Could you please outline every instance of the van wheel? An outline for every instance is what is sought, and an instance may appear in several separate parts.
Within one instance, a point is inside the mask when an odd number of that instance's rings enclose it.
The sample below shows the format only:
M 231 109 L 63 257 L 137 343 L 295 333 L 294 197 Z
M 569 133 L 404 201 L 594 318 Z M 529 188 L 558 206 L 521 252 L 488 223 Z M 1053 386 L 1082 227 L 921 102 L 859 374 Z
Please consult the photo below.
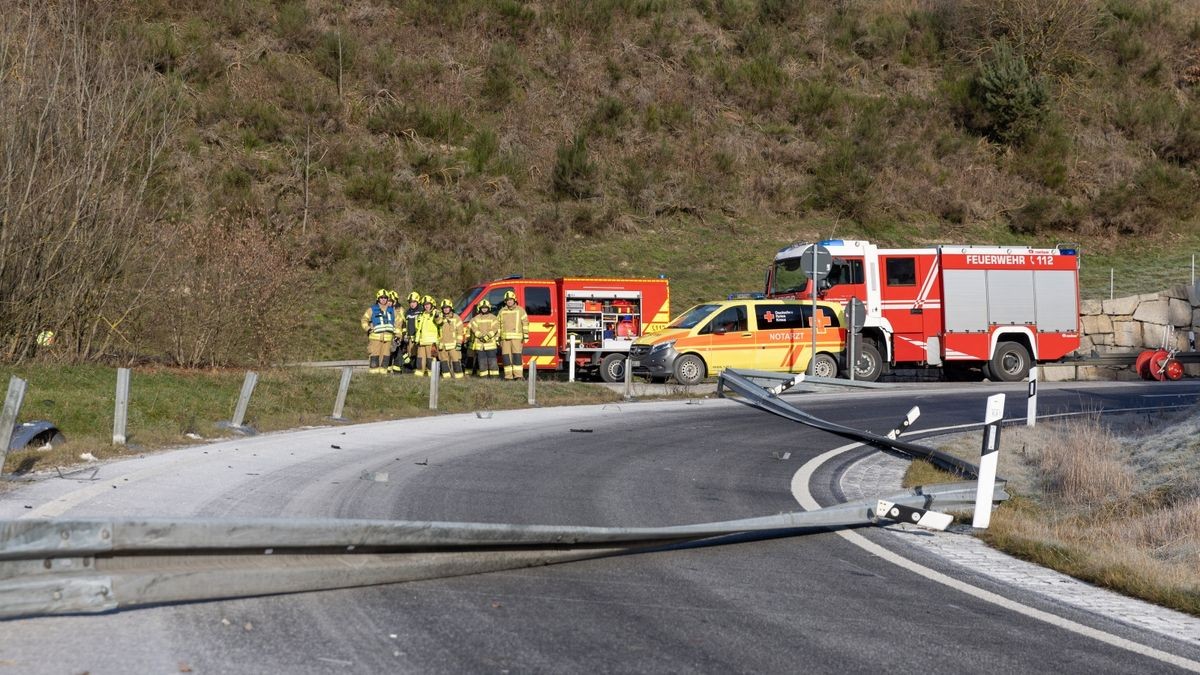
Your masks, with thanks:
M 872 342 L 864 342 L 861 346 L 858 361 L 855 365 L 854 374 L 856 380 L 867 382 L 874 382 L 878 380 L 883 371 L 882 356 Z
M 682 356 L 675 361 L 674 368 L 674 378 L 679 384 L 687 386 L 698 384 L 705 378 L 706 372 L 706 367 L 704 362 L 700 357 L 693 354 L 688 354 Z
M 625 377 L 626 358 L 623 354 L 617 353 L 606 355 L 600 364 L 600 376 L 603 381 L 611 383 L 623 382 Z
M 832 378 L 837 377 L 838 367 L 836 359 L 831 355 L 827 353 L 818 353 L 813 360 L 811 371 L 813 376 L 817 377 Z
M 998 344 L 995 352 L 989 363 L 986 371 L 991 378 L 998 381 L 1009 382 L 1020 381 L 1026 377 L 1031 366 L 1031 361 L 1029 353 L 1022 344 L 1012 342 L 1003 342 Z

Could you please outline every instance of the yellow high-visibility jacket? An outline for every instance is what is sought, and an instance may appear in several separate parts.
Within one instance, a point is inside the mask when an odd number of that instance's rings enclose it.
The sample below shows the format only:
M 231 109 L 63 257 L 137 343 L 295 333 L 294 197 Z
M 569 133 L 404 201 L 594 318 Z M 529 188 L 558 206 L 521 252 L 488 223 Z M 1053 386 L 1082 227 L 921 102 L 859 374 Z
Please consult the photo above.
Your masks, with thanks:
M 496 349 L 500 330 L 500 322 L 497 315 L 490 314 L 479 314 L 472 318 L 469 325 L 470 334 L 474 340 L 474 348 L 484 350 Z
M 526 311 L 517 304 L 512 307 L 504 306 L 497 312 L 501 323 L 501 338 L 505 340 L 527 340 L 529 335 L 529 320 Z
M 412 338 L 415 343 L 419 345 L 434 345 L 438 343 L 438 329 L 435 316 L 433 312 L 423 312 L 415 318 L 415 332 Z
M 448 315 L 441 313 L 436 316 L 436 322 L 439 328 L 439 349 L 446 350 L 451 350 L 460 348 L 465 338 L 464 325 L 462 321 L 456 314 L 452 313 Z

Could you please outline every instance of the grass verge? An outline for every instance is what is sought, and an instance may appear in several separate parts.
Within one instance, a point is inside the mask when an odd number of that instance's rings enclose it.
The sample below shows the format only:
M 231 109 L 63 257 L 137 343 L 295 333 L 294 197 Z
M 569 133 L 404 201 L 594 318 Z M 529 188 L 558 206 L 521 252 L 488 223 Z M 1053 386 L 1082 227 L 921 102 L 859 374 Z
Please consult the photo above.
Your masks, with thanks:
M 145 451 L 194 443 L 187 433 L 210 439 L 227 434 L 216 423 L 232 417 L 244 375 L 242 371 L 216 370 L 135 369 L 131 377 L 126 447 L 111 445 L 116 371 L 112 368 L 90 365 L 67 366 L 31 365 L 0 371 L 4 383 L 13 373 L 29 382 L 20 416 L 21 421 L 48 419 L 58 426 L 68 441 L 49 450 L 25 449 L 9 452 L 2 471 L 21 473 L 80 463 L 79 454 L 90 452 L 99 459 L 136 455 Z M 347 395 L 344 415 L 355 423 L 486 409 L 513 409 L 527 406 L 525 383 L 477 379 L 441 380 L 438 412 L 428 410 L 428 379 L 408 376 L 387 377 L 356 373 Z M 328 424 L 341 373 L 335 369 L 274 368 L 259 371 L 259 381 L 249 404 L 245 424 L 261 432 Z M 537 400 L 542 407 L 619 401 L 620 395 L 599 385 L 538 380 Z
M 1200 409 L 1187 412 L 1112 420 L 1089 417 L 1043 424 L 1034 429 L 1019 427 L 1005 429 L 998 473 L 1009 480 L 1008 491 L 1014 496 L 994 512 L 989 529 L 979 534 L 983 540 L 1002 551 L 1094 584 L 1200 617 L 1200 452 Z M 914 461 L 904 479 L 905 486 L 953 481 L 958 479 L 924 461 Z M 958 435 L 947 439 L 942 449 L 969 460 L 978 456 L 978 433 Z

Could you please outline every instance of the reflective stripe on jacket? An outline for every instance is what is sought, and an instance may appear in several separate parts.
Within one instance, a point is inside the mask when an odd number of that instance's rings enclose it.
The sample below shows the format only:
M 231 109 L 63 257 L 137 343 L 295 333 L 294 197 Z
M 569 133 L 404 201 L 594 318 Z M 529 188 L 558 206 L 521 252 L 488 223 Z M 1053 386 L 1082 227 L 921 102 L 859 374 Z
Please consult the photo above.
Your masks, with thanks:
M 364 313 L 361 323 L 363 330 L 369 332 L 374 335 L 388 334 L 390 336 L 395 333 L 395 316 L 394 309 L 390 307 L 383 308 L 376 304 L 367 309 Z
M 464 328 L 462 320 L 455 314 L 451 313 L 448 317 L 445 313 L 437 315 L 436 320 L 439 327 L 439 349 L 450 350 L 458 348 L 464 339 Z
M 506 306 L 501 309 L 498 314 L 502 327 L 502 338 L 506 340 L 521 339 L 525 339 L 529 332 L 529 322 L 527 314 L 523 308 L 515 304 L 512 308 Z
M 500 324 L 499 319 L 493 314 L 479 314 L 472 319 L 469 325 L 470 334 L 475 339 L 475 348 L 486 350 L 496 348 L 499 334 Z

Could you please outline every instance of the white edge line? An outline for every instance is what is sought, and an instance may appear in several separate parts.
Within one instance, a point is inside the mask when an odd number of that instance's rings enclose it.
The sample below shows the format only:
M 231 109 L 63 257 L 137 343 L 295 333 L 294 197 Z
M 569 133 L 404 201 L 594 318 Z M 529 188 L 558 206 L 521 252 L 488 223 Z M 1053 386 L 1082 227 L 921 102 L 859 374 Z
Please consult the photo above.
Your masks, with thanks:
M 1009 599 L 997 594 L 956 579 L 903 557 L 869 540 L 856 532 L 837 530 L 836 534 L 852 544 L 882 559 L 930 580 L 962 592 L 981 600 L 1086 637 L 1194 672 L 1200 673 L 1200 662 L 1159 650 Z M 799 504 L 807 511 L 821 508 L 808 488 L 814 474 L 821 465 L 833 458 L 859 447 L 865 447 L 864 443 L 851 443 L 826 452 L 804 464 L 792 477 L 791 492 Z M 922 434 L 934 433 L 982 426 L 978 422 L 921 430 Z M 1145 410 L 1143 407 L 1101 411 L 1107 413 Z M 1062 413 L 1046 417 L 1060 417 L 1072 415 L 1094 414 L 1090 412 Z

